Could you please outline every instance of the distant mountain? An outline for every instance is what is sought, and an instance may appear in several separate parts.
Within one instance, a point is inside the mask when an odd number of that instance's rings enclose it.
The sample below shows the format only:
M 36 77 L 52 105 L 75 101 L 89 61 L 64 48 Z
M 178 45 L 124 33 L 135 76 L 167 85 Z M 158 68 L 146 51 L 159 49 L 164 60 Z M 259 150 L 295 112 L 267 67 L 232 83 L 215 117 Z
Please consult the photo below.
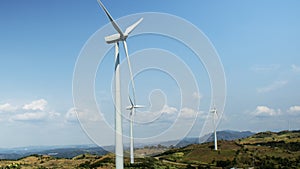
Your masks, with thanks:
M 59 158 L 72 158 L 79 155 L 84 154 L 86 154 L 103 155 L 107 154 L 107 151 L 100 147 L 91 147 L 89 148 L 63 148 L 50 150 L 46 150 L 38 153 L 36 154 L 43 155 L 48 155 Z
M 249 137 L 255 134 L 255 133 L 248 131 L 238 131 L 226 130 L 224 131 L 217 131 L 217 139 L 220 140 L 232 141 L 233 140 L 240 139 L 244 138 Z M 185 138 L 178 143 L 175 147 L 183 147 L 192 144 L 197 144 L 205 142 L 210 142 L 214 141 L 214 137 L 212 133 L 207 135 L 200 138 Z
M 255 134 L 255 133 L 248 131 L 238 131 L 227 130 L 223 131 L 217 131 L 217 136 L 218 140 L 225 140 L 229 141 L 243 138 L 249 137 Z M 208 142 L 214 141 L 214 137 L 211 133 L 211 136 L 207 139 L 207 143 Z
M 59 158 L 72 158 L 79 155 L 89 153 L 89 154 L 102 155 L 107 154 L 107 151 L 102 148 L 95 145 L 78 145 L 76 146 L 50 146 L 30 147 L 13 148 L 9 149 L 0 149 L 0 159 L 11 159 L 13 160 L 22 158 L 33 154 L 44 155 L 48 155 Z
M 100 155 L 105 155 L 109 151 L 114 152 L 114 146 L 100 147 L 96 145 L 75 145 L 73 146 L 36 146 L 28 147 L 14 148 L 0 149 L 0 159 L 19 159 L 33 154 L 44 155 L 49 155 L 53 157 L 62 158 L 72 158 L 78 155 L 87 153 L 91 154 Z M 208 135 L 201 138 L 185 138 L 181 141 L 177 140 L 173 140 L 169 141 L 152 143 L 136 143 L 135 148 L 142 148 L 146 146 L 152 146 L 159 145 L 168 147 L 172 145 L 172 146 L 177 147 L 183 147 L 192 144 L 196 144 L 204 142 L 209 142 L 213 141 L 213 136 Z M 251 136 L 255 133 L 247 131 L 242 131 L 244 132 L 226 130 L 226 131 L 217 131 L 218 140 L 234 140 Z M 129 147 L 124 147 L 126 151 Z M 209 138 L 205 141 L 204 138 Z

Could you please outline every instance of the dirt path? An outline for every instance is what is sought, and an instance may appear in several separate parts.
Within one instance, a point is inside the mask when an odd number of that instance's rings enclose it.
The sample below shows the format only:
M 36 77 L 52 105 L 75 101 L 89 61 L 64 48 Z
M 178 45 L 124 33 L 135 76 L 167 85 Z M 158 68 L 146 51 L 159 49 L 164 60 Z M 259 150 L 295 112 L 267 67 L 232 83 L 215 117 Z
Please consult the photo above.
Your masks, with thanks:
M 160 158 L 159 157 L 155 157 L 155 159 L 159 160 L 164 163 L 175 165 L 185 167 L 189 164 L 184 163 L 176 162 L 175 162 L 163 159 L 164 160 L 160 160 Z M 198 168 L 198 165 L 192 164 L 190 165 L 197 168 Z

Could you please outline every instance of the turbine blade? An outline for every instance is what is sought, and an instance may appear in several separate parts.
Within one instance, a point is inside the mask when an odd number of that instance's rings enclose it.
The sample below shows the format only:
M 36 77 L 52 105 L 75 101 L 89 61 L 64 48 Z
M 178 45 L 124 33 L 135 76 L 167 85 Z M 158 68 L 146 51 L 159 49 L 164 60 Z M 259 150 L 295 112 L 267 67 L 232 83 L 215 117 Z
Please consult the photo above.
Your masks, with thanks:
M 143 19 L 144 18 L 140 18 L 139 20 L 130 26 L 126 29 L 124 35 L 127 36 L 139 25 L 137 24 L 141 24 L 140 23 Z
M 130 75 L 132 85 L 133 99 L 133 104 L 134 106 L 136 102 L 135 97 L 135 86 L 133 78 L 132 70 L 130 60 L 128 53 L 128 50 L 126 40 L 124 40 L 123 43 L 125 51 L 128 64 Z
M 132 109 L 134 107 L 134 103 L 132 101 L 130 97 L 129 98 L 131 106 Z
M 130 114 L 131 117 L 133 114 L 133 109 L 131 109 Z
M 99 5 L 104 11 L 112 24 L 116 31 L 122 36 L 124 36 L 123 32 L 122 31 L 115 21 L 110 14 L 103 4 L 100 0 L 97 0 L 97 1 Z
M 145 106 L 141 105 L 135 105 L 134 108 L 145 108 Z

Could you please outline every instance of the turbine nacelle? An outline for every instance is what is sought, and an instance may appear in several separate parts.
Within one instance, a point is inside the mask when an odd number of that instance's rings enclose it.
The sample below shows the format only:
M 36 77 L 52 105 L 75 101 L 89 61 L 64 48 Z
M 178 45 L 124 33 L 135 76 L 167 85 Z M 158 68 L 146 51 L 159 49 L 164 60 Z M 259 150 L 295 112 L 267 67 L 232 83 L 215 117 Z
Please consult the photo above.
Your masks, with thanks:
M 105 39 L 106 43 L 111 44 L 111 43 L 115 43 L 121 41 L 125 41 L 130 33 L 136 28 L 143 19 L 144 18 L 140 18 L 139 20 L 127 28 L 124 33 L 123 33 L 119 27 L 116 27 L 119 29 L 114 28 L 120 33 L 115 34 L 105 37 Z
M 214 108 L 209 112 L 215 114 L 217 115 L 217 111 L 216 108 Z
M 215 106 L 210 110 L 210 113 L 212 113 L 216 115 L 218 118 L 218 112 Z
M 105 37 L 106 44 L 107 42 L 109 44 L 118 42 L 122 40 L 120 34 L 115 34 Z
M 131 115 L 132 115 L 133 109 L 139 108 L 143 108 L 146 106 L 139 105 L 135 105 L 129 96 L 129 100 L 131 105 L 127 107 L 126 106 L 126 110 L 130 110 L 131 111 Z

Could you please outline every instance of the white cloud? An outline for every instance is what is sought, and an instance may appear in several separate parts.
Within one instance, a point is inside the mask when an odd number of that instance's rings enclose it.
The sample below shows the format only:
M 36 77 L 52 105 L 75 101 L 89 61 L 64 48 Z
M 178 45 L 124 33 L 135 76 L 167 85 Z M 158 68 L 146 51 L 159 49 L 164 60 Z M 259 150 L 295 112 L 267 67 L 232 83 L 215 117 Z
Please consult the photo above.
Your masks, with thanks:
M 300 106 L 293 106 L 288 109 L 288 113 L 295 114 L 296 113 L 300 113 Z
M 199 100 L 203 97 L 202 96 L 200 93 L 196 92 L 195 91 L 192 95 L 193 98 Z
M 197 116 L 198 112 L 195 110 L 190 108 L 184 107 L 186 108 L 182 108 L 180 112 L 181 112 L 180 118 L 181 117 L 185 119 L 195 119 Z
M 178 110 L 174 107 L 171 107 L 167 105 L 164 105 L 163 110 L 162 108 L 161 112 L 169 115 L 175 114 L 177 111 Z
M 78 121 L 76 111 L 77 110 L 73 107 L 74 108 L 70 108 L 67 113 L 66 112 L 65 119 L 69 122 L 74 122 Z
M 2 120 L 5 119 L 9 121 L 9 122 L 20 121 L 35 121 L 52 120 L 57 119 L 60 115 L 61 114 L 54 111 L 47 111 L 45 110 L 48 103 L 46 100 L 42 99 L 39 100 L 35 100 L 28 104 L 23 104 L 23 106 L 13 106 L 9 103 L 4 104 L 0 106 L 0 111 L 12 112 L 15 111 L 14 113 L 9 114 L 5 114 L 2 116 Z
M 51 120 L 55 119 L 60 116 L 60 113 L 54 112 L 48 112 L 50 113 L 46 112 L 40 111 L 38 112 L 27 112 L 14 115 L 13 115 L 8 119 L 11 121 L 36 121 Z
M 104 120 L 103 118 L 103 114 L 102 113 L 97 111 L 98 110 L 81 110 L 74 107 L 73 107 L 68 110 L 68 111 L 65 115 L 65 121 L 68 122 L 79 122 L 79 119 L 82 122 L 98 122 Z
M 0 105 L 0 111 L 7 112 L 12 112 L 18 109 L 16 108 L 18 107 L 15 107 L 8 103 L 4 103 L 6 104 Z
M 271 84 L 265 87 L 264 87 L 257 89 L 258 93 L 265 93 L 273 91 L 283 87 L 287 84 L 288 84 L 288 81 L 276 81 Z
M 33 112 L 35 113 L 30 112 L 28 113 L 18 114 L 11 117 L 11 120 L 16 121 L 36 121 L 43 120 L 47 118 L 47 114 L 44 112 Z
M 61 116 L 61 114 L 56 112 L 49 112 L 48 114 L 50 119 L 54 119 Z
M 185 107 L 179 110 L 176 108 L 168 105 L 164 105 L 162 109 L 158 111 L 152 111 L 154 112 L 149 111 L 143 112 L 136 112 L 135 117 L 135 122 L 146 124 L 147 123 L 166 122 L 174 122 L 177 118 L 181 120 L 190 120 L 198 118 L 196 117 L 204 118 L 202 119 L 206 118 L 206 115 L 201 110 L 200 112 L 196 110 L 191 108 Z
M 294 63 L 293 65 L 291 65 L 293 71 L 296 72 L 300 72 L 300 67 L 295 65 Z
M 47 104 L 47 101 L 43 99 L 41 99 L 39 100 L 33 101 L 29 104 L 25 104 L 23 107 L 24 110 L 39 110 L 44 111 Z
M 151 123 L 162 120 L 163 121 L 174 121 L 174 120 L 178 114 L 178 110 L 174 107 L 172 107 L 168 105 L 164 105 L 161 109 L 162 110 L 152 111 L 141 111 L 137 110 L 137 111 L 135 114 L 135 120 L 137 123 L 141 123 L 145 124 L 147 123 Z M 128 116 L 127 118 L 129 118 Z
M 251 113 L 256 116 L 276 116 L 281 114 L 281 111 L 279 110 L 275 110 L 266 106 L 257 106 L 255 111 Z
M 272 64 L 268 65 L 255 65 L 251 67 L 251 71 L 252 70 L 259 73 L 265 73 L 272 72 L 279 69 L 280 67 L 280 65 L 278 64 Z

